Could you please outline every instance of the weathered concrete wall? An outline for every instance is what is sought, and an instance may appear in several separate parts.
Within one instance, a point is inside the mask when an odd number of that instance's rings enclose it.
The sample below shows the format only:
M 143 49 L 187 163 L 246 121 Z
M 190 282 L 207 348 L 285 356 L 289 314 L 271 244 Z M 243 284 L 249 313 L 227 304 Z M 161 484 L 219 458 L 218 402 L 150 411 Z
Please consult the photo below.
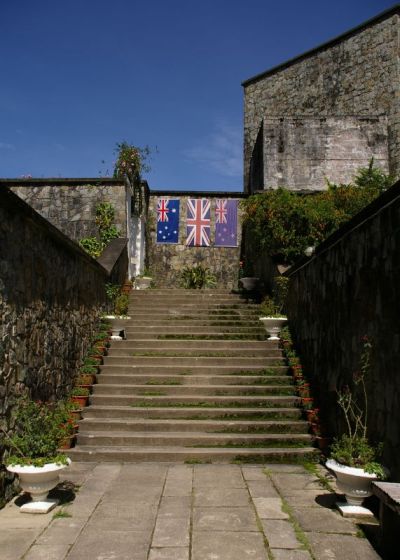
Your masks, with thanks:
M 96 206 L 102 202 L 109 202 L 115 207 L 115 224 L 119 231 L 121 237 L 127 237 L 127 212 L 126 207 L 127 199 L 126 188 L 123 182 L 111 179 L 93 180 L 82 179 L 40 180 L 34 179 L 13 184 L 7 181 L 7 186 L 71 239 L 78 240 L 84 237 L 96 236 L 98 230 L 95 222 Z
M 157 287 L 180 287 L 180 274 L 184 267 L 190 267 L 200 264 L 210 269 L 217 279 L 217 287 L 230 289 L 237 288 L 240 255 L 241 233 L 240 208 L 238 211 L 238 247 L 215 247 L 213 243 L 215 236 L 215 198 L 240 198 L 240 194 L 232 193 L 188 193 L 172 194 L 167 192 L 163 194 L 151 193 L 149 206 L 148 225 L 149 230 L 148 243 L 148 264 Z M 186 234 L 186 204 L 188 198 L 211 198 L 211 247 L 189 247 L 185 246 Z M 179 244 L 156 244 L 157 206 L 157 200 L 160 196 L 168 198 L 180 198 L 180 219 Z
M 306 371 L 310 373 L 320 389 L 321 408 L 327 415 L 329 430 L 334 434 L 339 427 L 340 414 L 336 402 L 336 390 L 351 382 L 353 372 L 360 371 L 361 338 L 366 334 L 373 342 L 372 370 L 368 384 L 369 408 L 369 433 L 373 439 L 385 442 L 384 459 L 395 479 L 400 480 L 400 320 L 400 181 L 318 247 L 315 257 L 310 260 L 305 259 L 289 272 L 290 286 L 288 312 L 291 328 L 297 346 L 301 353 Z
M 269 188 L 285 187 L 291 190 L 319 190 L 326 184 L 326 178 L 335 183 L 348 183 L 353 179 L 354 171 L 360 167 L 368 166 L 369 161 L 373 156 L 376 164 L 388 173 L 388 146 L 387 121 L 386 117 L 321 117 L 271 118 L 265 117 L 263 122 L 264 142 L 263 173 L 265 185 Z
M 7 430 L 12 428 L 11 415 L 17 393 L 27 388 L 32 397 L 45 400 L 64 397 L 72 385 L 72 378 L 87 348 L 94 331 L 96 322 L 106 303 L 104 283 L 108 280 L 106 271 L 75 244 L 45 220 L 17 196 L 4 187 L 0 191 L 0 428 Z M 1 470 L 0 475 L 0 500 L 11 495 L 10 479 Z M 4 458 L 4 437 L 0 437 L 0 460 Z
M 399 46 L 399 18 L 400 8 L 397 6 L 384 15 L 345 35 L 258 76 L 244 82 L 245 106 L 244 139 L 244 189 L 249 190 L 249 176 L 250 162 L 259 129 L 263 118 L 307 116 L 316 117 L 341 116 L 371 116 L 384 115 L 388 116 L 389 151 L 390 172 L 399 174 L 400 168 L 400 131 L 399 62 L 398 58 Z M 265 182 L 264 188 L 269 188 Z

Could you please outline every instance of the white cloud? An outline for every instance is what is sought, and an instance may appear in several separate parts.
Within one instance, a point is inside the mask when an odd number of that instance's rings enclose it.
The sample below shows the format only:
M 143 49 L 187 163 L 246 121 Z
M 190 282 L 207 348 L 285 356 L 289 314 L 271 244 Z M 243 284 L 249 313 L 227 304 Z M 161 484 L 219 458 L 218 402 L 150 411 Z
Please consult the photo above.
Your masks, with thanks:
M 214 131 L 208 136 L 202 139 L 200 143 L 192 148 L 185 150 L 184 155 L 190 160 L 199 164 L 210 166 L 221 175 L 229 177 L 242 177 L 243 156 L 242 151 L 242 130 L 238 127 L 222 122 L 216 125 Z
M 4 142 L 0 142 L 0 149 L 11 150 L 15 150 L 16 148 L 14 144 Z

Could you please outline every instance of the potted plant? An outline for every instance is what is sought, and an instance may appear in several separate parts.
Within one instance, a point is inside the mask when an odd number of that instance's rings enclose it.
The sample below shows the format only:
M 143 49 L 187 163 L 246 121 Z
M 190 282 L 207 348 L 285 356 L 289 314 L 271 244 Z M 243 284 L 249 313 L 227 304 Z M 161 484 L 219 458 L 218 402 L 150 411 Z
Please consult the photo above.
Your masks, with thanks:
M 368 405 L 366 382 L 366 378 L 370 370 L 372 345 L 368 338 L 364 337 L 360 371 L 353 375 L 353 388 L 346 387 L 338 393 L 338 404 L 344 415 L 347 431 L 334 440 L 331 450 L 330 458 L 326 463 L 327 468 L 334 472 L 339 490 L 344 493 L 347 503 L 354 506 L 360 506 L 365 498 L 371 495 L 371 481 L 386 478 L 386 469 L 378 462 L 382 451 L 382 445 L 371 445 L 367 437 Z M 361 393 L 361 402 L 357 397 L 357 393 Z
M 17 403 L 15 415 L 15 427 L 13 435 L 7 437 L 12 453 L 6 461 L 7 470 L 19 476 L 21 488 L 31 495 L 32 501 L 23 505 L 19 510 L 23 512 L 46 513 L 58 504 L 57 500 L 46 500 L 48 492 L 58 484 L 60 471 L 70 464 L 70 460 L 59 451 L 60 440 L 65 436 L 65 429 L 59 424 L 63 411 L 62 405 L 32 401 L 26 397 L 21 397 Z
M 81 387 L 75 387 L 72 389 L 71 396 L 71 401 L 76 403 L 80 405 L 81 408 L 84 408 L 86 406 L 89 396 L 90 392 L 87 388 Z
M 153 280 L 151 274 L 149 270 L 145 269 L 143 274 L 140 274 L 135 277 L 134 282 L 134 286 L 136 290 L 144 289 L 148 289 L 151 287 L 152 281 Z
M 275 282 L 273 292 L 273 298 L 267 296 L 261 304 L 261 311 L 264 315 L 259 318 L 262 322 L 269 336 L 268 340 L 279 340 L 280 331 L 287 322 L 287 317 L 283 314 L 288 290 L 288 278 L 281 276 L 275 278 Z M 291 367 L 297 363 L 295 355 L 293 355 L 293 359 L 289 364 Z

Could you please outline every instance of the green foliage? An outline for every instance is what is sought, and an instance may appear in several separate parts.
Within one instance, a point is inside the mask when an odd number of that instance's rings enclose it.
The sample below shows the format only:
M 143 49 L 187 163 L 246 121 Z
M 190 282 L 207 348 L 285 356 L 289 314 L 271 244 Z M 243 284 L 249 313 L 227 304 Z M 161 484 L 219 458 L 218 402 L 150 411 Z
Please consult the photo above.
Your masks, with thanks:
M 340 463 L 351 467 L 364 469 L 367 473 L 375 474 L 380 478 L 385 478 L 385 472 L 383 468 L 378 462 L 382 451 L 382 446 L 372 447 L 366 438 L 358 436 L 352 437 L 344 433 L 340 438 L 335 439 L 331 447 L 331 458 Z
M 211 287 L 215 286 L 216 282 L 215 275 L 211 273 L 209 269 L 200 265 L 192 267 L 185 267 L 181 274 L 181 284 L 183 288 L 188 289 L 201 289 L 207 287 Z
M 15 427 L 14 434 L 7 439 L 14 454 L 8 458 L 7 465 L 27 465 L 42 466 L 47 463 L 54 462 L 60 464 L 67 464 L 67 458 L 58 452 L 59 443 L 66 434 L 66 430 L 62 425 L 65 420 L 66 412 L 64 403 L 52 404 L 33 401 L 25 397 L 21 397 L 17 403 L 15 415 Z
M 88 397 L 90 393 L 90 392 L 87 388 L 81 387 L 74 387 L 71 392 L 71 396 L 76 397 L 80 396 L 84 397 Z
M 394 181 L 394 177 L 387 175 L 375 166 L 372 158 L 368 167 L 359 169 L 352 183 L 336 185 L 328 182 L 328 190 L 316 194 L 305 196 L 280 188 L 276 190 L 269 190 L 264 193 L 252 195 L 241 202 L 244 223 L 257 246 L 259 250 L 266 249 L 271 255 L 289 263 L 293 262 L 301 256 L 307 246 L 317 245 L 386 190 Z
M 79 240 L 79 244 L 90 256 L 94 258 L 98 258 L 99 257 L 101 253 L 103 248 L 101 242 L 95 237 L 86 237 L 88 238 L 83 238 Z
M 128 310 L 129 298 L 127 294 L 120 294 L 116 297 L 115 302 L 115 314 L 118 315 L 127 315 Z
M 288 292 L 288 285 L 289 279 L 283 276 L 278 276 L 274 278 L 273 297 L 266 296 L 262 302 L 260 307 L 260 311 L 264 316 L 273 317 L 273 316 L 278 317 L 283 316 Z
M 105 287 L 106 295 L 110 302 L 114 303 L 120 291 L 120 287 L 118 284 L 106 283 Z

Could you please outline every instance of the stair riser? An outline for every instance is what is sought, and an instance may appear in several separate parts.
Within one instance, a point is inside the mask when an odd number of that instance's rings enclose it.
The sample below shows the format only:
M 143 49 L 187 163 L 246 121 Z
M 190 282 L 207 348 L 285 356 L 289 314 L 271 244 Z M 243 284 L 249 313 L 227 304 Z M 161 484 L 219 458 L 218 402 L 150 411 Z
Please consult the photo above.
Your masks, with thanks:
M 232 348 L 222 349 L 214 349 L 204 348 L 204 350 L 193 348 L 187 348 L 184 346 L 169 349 L 165 348 L 140 348 L 133 346 L 130 348 L 110 348 L 108 352 L 108 357 L 120 357 L 135 358 L 146 357 L 144 358 L 158 357 L 165 358 L 163 357 L 173 358 L 189 356 L 197 358 L 206 357 L 216 358 L 220 359 L 224 357 L 229 358 L 244 358 L 248 357 L 252 358 L 257 357 L 273 358 L 281 361 L 281 357 L 278 352 L 265 349 L 236 349 Z M 221 357 L 219 354 L 225 354 Z
M 236 433 L 245 433 L 253 431 L 256 428 L 264 433 L 275 433 L 279 432 L 284 434 L 303 433 L 307 432 L 307 424 L 303 422 L 292 422 L 280 423 L 277 419 L 273 422 L 228 422 L 220 421 L 208 422 L 196 420 L 192 421 L 180 422 L 175 419 L 173 420 L 138 422 L 138 423 L 122 421 L 118 422 L 102 421 L 93 421 L 86 419 L 80 422 L 79 429 L 80 434 L 94 433 L 98 431 L 107 432 L 125 432 L 129 433 L 134 432 L 173 432 L 179 430 L 179 432 L 197 432 L 202 431 L 210 433 L 215 432 L 220 432 L 224 430 L 230 430 Z
M 245 408 L 220 408 L 216 409 L 208 408 L 158 408 L 154 407 L 150 408 L 141 407 L 139 408 L 127 407 L 126 409 L 107 407 L 96 408 L 95 406 L 90 406 L 85 411 L 85 419 L 96 418 L 120 418 L 133 419 L 137 418 L 144 419 L 150 419 L 154 418 L 171 420 L 176 419 L 180 420 L 196 418 L 203 419 L 213 419 L 221 422 L 225 421 L 226 415 L 235 415 L 235 419 L 240 419 L 241 417 L 258 419 L 261 411 L 264 418 L 294 419 L 298 420 L 301 414 L 299 409 L 294 407 L 288 408 L 275 408 L 270 410 L 266 409 L 261 410 Z
M 213 375 L 195 376 L 194 375 L 186 376 L 151 375 L 151 377 L 147 375 L 125 375 L 111 374 L 103 372 L 97 379 L 98 384 L 143 385 L 149 388 L 154 387 L 162 387 L 171 383 L 184 386 L 191 385 L 241 385 L 245 386 L 250 385 L 260 385 L 264 386 L 264 381 L 268 379 L 268 385 L 275 385 L 289 384 L 290 380 L 289 376 L 266 376 L 262 377 L 250 376 L 211 376 Z
M 269 397 L 257 396 L 253 397 L 249 396 L 223 396 L 217 397 L 201 396 L 200 398 L 197 396 L 177 395 L 176 397 L 170 396 L 123 396 L 94 394 L 90 396 L 90 402 L 96 405 L 117 406 L 133 406 L 138 403 L 147 403 L 148 406 L 167 406 L 182 403 L 186 405 L 204 403 L 211 407 L 216 405 L 227 407 L 238 405 L 249 407 L 264 408 L 283 406 L 294 406 L 299 400 L 295 397 L 277 396 Z
M 192 436 L 189 434 L 181 434 L 174 436 L 169 434 L 157 435 L 150 433 L 145 436 L 133 434 L 128 434 L 123 436 L 115 434 L 105 435 L 78 433 L 77 440 L 77 444 L 88 446 L 105 446 L 109 447 L 122 446 L 136 447 L 141 446 L 160 446 L 165 447 L 169 446 L 190 447 L 194 446 L 200 447 L 205 446 L 224 445 L 228 446 L 233 444 L 247 446 L 257 445 L 265 441 L 267 447 L 269 443 L 276 442 L 276 439 L 270 438 L 267 433 L 258 437 L 251 434 L 236 435 L 232 434 L 218 435 L 208 434 L 203 438 L 200 433 Z M 311 444 L 310 437 L 301 435 L 280 434 L 279 441 L 287 445 L 299 443 L 307 443 Z
M 226 450 L 222 449 L 192 449 L 182 450 L 178 453 L 176 449 L 165 450 L 107 451 L 94 449 L 89 451 L 76 448 L 66 453 L 73 461 L 94 462 L 121 462 L 125 463 L 134 462 L 165 462 L 170 463 L 194 461 L 217 463 L 231 463 L 242 458 L 246 458 L 246 462 L 251 463 L 252 458 L 259 462 L 261 456 L 265 459 L 265 463 L 288 463 L 302 461 L 312 455 L 316 455 L 316 450 L 309 448 L 285 450 L 279 449 L 254 449 L 250 450 L 238 449 L 232 449 Z
M 229 375 L 249 370 L 250 369 L 236 366 L 216 366 L 212 368 L 208 366 L 198 366 L 193 364 L 189 367 L 174 365 L 159 365 L 155 366 L 137 365 L 114 365 L 108 364 L 100 366 L 101 375 L 99 376 L 99 380 L 103 374 L 141 374 L 151 376 L 159 374 L 172 375 L 176 374 L 181 379 L 189 379 L 194 375 L 211 375 L 215 374 L 222 375 Z M 276 375 L 285 375 L 288 371 L 287 366 L 274 366 L 268 365 L 268 370 L 272 370 Z M 253 366 L 250 371 L 263 371 L 266 367 L 264 363 L 262 366 Z
M 225 326 L 227 327 L 210 325 L 201 326 L 195 325 L 191 326 L 175 325 L 159 325 L 139 326 L 132 320 L 131 325 L 127 324 L 124 330 L 128 335 L 137 333 L 160 334 L 158 335 L 167 334 L 204 334 L 208 335 L 217 334 L 246 334 L 265 334 L 265 331 L 261 325 L 256 325 L 252 327 L 248 326 Z
M 93 395 L 110 395 L 137 396 L 142 395 L 147 396 L 146 393 L 157 392 L 161 393 L 166 396 L 169 395 L 181 395 L 190 396 L 194 394 L 211 396 L 214 395 L 226 396 L 243 395 L 260 395 L 264 396 L 284 394 L 286 395 L 288 391 L 294 392 L 292 386 L 253 386 L 249 387 L 243 386 L 226 386 L 226 388 L 211 386 L 207 387 L 197 386 L 198 387 L 177 385 L 167 386 L 145 386 L 119 385 L 99 384 L 94 387 Z
M 114 356 L 107 355 L 104 359 L 104 365 L 147 365 L 152 366 L 161 365 L 172 365 L 190 367 L 195 365 L 202 366 L 207 366 L 213 368 L 223 365 L 249 370 L 257 366 L 267 368 L 271 365 L 284 365 L 283 361 L 276 358 L 264 357 L 259 358 L 255 357 L 232 357 L 234 358 L 226 357 L 171 357 L 139 356 L 130 357 Z
M 182 348 L 187 349 L 198 349 L 203 352 L 207 350 L 212 351 L 228 351 L 232 349 L 237 350 L 258 350 L 267 351 L 273 356 L 281 357 L 281 352 L 277 345 L 272 344 L 266 341 L 253 341 L 231 340 L 224 341 L 218 340 L 201 341 L 181 340 L 159 340 L 135 341 L 131 340 L 113 341 L 111 350 L 129 350 L 133 352 L 137 350 L 149 350 L 153 349 L 169 351 Z

